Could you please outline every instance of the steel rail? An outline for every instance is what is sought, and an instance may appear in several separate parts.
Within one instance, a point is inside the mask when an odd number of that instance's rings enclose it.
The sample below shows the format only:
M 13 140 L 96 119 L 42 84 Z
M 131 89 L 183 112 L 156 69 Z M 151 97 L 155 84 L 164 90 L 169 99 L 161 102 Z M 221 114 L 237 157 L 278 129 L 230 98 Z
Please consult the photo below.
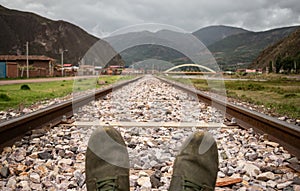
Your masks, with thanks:
M 300 158 L 300 127 L 281 121 L 277 119 L 264 114 L 241 107 L 213 97 L 198 90 L 193 89 L 182 84 L 171 81 L 161 77 L 156 77 L 165 82 L 174 86 L 174 87 L 190 93 L 196 95 L 198 98 L 200 100 L 207 104 L 212 105 L 216 108 L 225 111 L 226 118 L 230 120 L 233 118 L 235 118 L 238 125 L 243 128 L 247 129 L 252 128 L 257 132 L 263 134 L 267 134 L 270 139 L 278 143 L 286 149 L 292 154 L 299 158 Z
M 12 145 L 15 141 L 19 140 L 28 132 L 34 129 L 37 129 L 45 127 L 50 127 L 54 126 L 58 124 L 62 121 L 64 115 L 67 119 L 72 116 L 74 111 L 83 106 L 96 99 L 98 99 L 106 95 L 116 89 L 120 88 L 141 78 L 142 77 L 137 77 L 137 78 L 117 84 L 111 86 L 103 89 L 97 90 L 95 92 L 80 96 L 71 100 L 66 101 L 59 104 L 48 107 L 17 118 L 7 121 L 0 123 L 0 152 L 6 146 Z

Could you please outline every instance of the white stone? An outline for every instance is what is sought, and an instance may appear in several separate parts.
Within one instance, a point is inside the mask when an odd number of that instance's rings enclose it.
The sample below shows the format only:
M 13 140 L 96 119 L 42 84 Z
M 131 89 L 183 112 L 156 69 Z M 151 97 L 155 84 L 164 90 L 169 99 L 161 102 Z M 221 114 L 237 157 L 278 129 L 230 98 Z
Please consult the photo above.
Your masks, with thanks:
M 295 190 L 293 191 L 300 191 L 300 185 L 294 185 L 293 189 Z
M 262 173 L 257 176 L 257 179 L 260 180 L 264 181 L 269 180 L 274 180 L 275 178 L 275 177 L 274 173 L 270 172 L 264 172 L 266 173 Z
M 226 176 L 223 172 L 219 171 L 218 173 L 218 177 L 223 178 Z
M 151 191 L 151 186 L 150 177 L 140 177 L 137 181 L 138 185 L 140 185 L 143 190 L 147 190 L 150 189 Z
M 293 183 L 293 181 L 289 181 L 285 182 L 277 184 L 277 188 L 279 189 L 283 189 L 283 188 L 287 187 Z
M 279 144 L 275 142 L 265 141 L 265 144 L 269 146 L 276 147 L 280 146 L 279 145 Z
M 146 172 L 142 171 L 140 171 L 138 177 L 149 177 L 149 176 Z
M 255 177 L 260 173 L 260 169 L 256 166 L 252 164 L 246 163 L 243 169 L 244 170 L 247 172 L 245 173 L 251 177 Z
M 72 159 L 62 159 L 57 163 L 60 165 L 64 164 L 69 165 L 70 165 L 74 162 L 73 161 Z
M 33 190 L 43 190 L 42 185 L 43 184 L 40 184 L 30 183 L 30 188 Z
M 26 181 L 22 181 L 18 183 L 18 186 L 23 188 L 21 189 L 24 191 L 31 191 L 31 189 L 28 182 Z
M 17 182 L 15 178 L 16 177 L 11 177 L 10 179 L 9 177 L 8 183 L 7 181 L 6 187 L 13 189 L 17 188 L 16 187 L 16 184 Z
M 270 181 L 267 181 L 267 186 L 274 188 L 276 187 L 277 184 L 278 183 L 272 180 L 268 180 Z
M 32 182 L 36 183 L 40 183 L 40 175 L 36 173 L 31 173 L 29 177 Z

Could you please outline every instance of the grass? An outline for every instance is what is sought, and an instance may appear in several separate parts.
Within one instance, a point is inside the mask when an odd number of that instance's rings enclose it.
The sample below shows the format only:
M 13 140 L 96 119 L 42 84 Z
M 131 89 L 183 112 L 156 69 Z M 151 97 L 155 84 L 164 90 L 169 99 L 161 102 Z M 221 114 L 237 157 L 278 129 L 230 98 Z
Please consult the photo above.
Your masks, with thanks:
M 50 82 L 34 83 L 21 84 L 3 85 L 0 86 L 0 110 L 18 109 L 20 105 L 28 106 L 33 104 L 39 101 L 47 100 L 60 97 L 63 97 L 77 90 L 75 88 L 80 91 L 84 91 L 89 89 L 100 88 L 101 86 L 114 83 L 120 80 L 127 80 L 133 78 L 130 76 L 102 76 L 98 79 L 107 83 L 100 85 L 97 84 L 97 78 L 91 79 L 78 79 L 74 81 L 72 80 L 66 80 Z
M 269 77 L 264 81 L 257 81 L 257 79 L 249 79 L 246 81 L 232 80 L 228 81 L 224 81 L 226 89 L 227 96 L 243 101 L 258 105 L 263 105 L 266 107 L 270 108 L 278 114 L 290 117 L 300 119 L 300 81 L 292 79 L 288 79 L 284 77 L 280 76 L 281 77 Z M 203 79 L 188 79 L 197 89 L 205 91 L 211 90 L 209 84 L 214 84 L 213 80 L 207 81 Z M 187 79 L 175 79 L 181 82 L 187 83 Z

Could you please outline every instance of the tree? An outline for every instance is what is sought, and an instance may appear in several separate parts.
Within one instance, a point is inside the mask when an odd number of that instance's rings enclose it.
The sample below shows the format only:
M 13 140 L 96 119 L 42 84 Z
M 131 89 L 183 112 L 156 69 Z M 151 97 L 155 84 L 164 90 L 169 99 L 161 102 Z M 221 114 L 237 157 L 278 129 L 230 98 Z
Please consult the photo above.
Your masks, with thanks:
M 293 68 L 294 70 L 294 59 L 291 58 L 291 57 L 288 57 L 284 58 L 281 62 L 281 63 L 283 70 L 284 70 L 288 73 L 290 73 Z
M 276 60 L 275 65 L 276 73 L 280 73 L 279 72 L 282 66 L 282 60 L 280 55 L 279 55 Z
M 269 73 L 272 73 L 273 71 L 273 64 L 271 60 L 269 63 Z

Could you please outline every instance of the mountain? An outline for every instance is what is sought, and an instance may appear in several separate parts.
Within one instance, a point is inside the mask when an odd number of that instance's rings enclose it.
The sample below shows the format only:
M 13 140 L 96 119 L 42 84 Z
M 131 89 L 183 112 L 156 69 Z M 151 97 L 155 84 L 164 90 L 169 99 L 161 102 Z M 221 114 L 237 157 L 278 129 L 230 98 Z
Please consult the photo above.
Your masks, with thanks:
M 134 63 L 145 60 L 149 59 L 153 59 L 162 60 L 174 63 L 179 63 L 177 64 L 184 63 L 192 63 L 192 61 L 184 56 L 183 54 L 173 49 L 158 45 L 151 44 L 147 44 L 145 45 L 141 45 L 129 48 L 120 53 L 120 54 L 122 58 L 128 66 Z
M 155 32 L 143 31 L 133 32 L 112 36 L 104 39 L 112 45 L 116 51 L 120 53 L 127 66 L 144 60 L 151 59 L 162 60 L 170 62 L 174 64 L 191 63 L 193 62 L 187 57 L 189 53 L 202 52 L 200 51 L 206 48 L 190 33 L 182 33 L 169 30 L 162 30 Z M 192 50 L 189 49 L 192 48 Z
M 199 40 L 208 44 L 216 40 L 216 42 L 208 46 L 208 50 L 212 52 L 220 67 L 224 70 L 231 69 L 235 69 L 238 67 L 247 67 L 259 54 L 264 48 L 277 42 L 290 34 L 299 27 L 288 27 L 259 32 L 252 32 L 239 28 L 223 26 L 212 26 L 201 29 L 193 33 L 193 35 L 189 34 L 179 33 L 173 31 L 165 30 L 154 32 L 144 31 L 127 33 L 106 39 L 109 43 L 114 44 L 118 47 L 119 45 L 129 47 L 124 50 L 122 49 L 120 54 L 128 66 L 136 62 L 148 59 L 164 60 L 175 64 L 192 63 L 191 59 L 189 59 L 187 54 L 178 47 L 188 46 L 193 47 L 193 41 L 183 35 L 192 36 L 198 33 L 198 39 L 200 34 L 204 38 Z M 177 48 L 172 48 L 160 45 L 160 42 L 165 42 L 166 39 L 173 41 L 178 45 Z M 157 43 L 140 44 L 137 46 L 130 46 L 125 44 L 128 42 L 132 42 L 136 41 L 143 42 L 147 39 L 145 42 L 155 42 Z
M 216 25 L 218 26 L 210 26 L 203 28 L 200 29 L 192 33 L 195 36 L 200 40 L 201 40 L 204 45 L 208 46 L 229 36 L 234 35 L 250 32 L 246 30 L 241 28 L 234 27 L 221 25 Z
M 299 70 L 300 64 L 300 29 L 299 29 L 294 32 L 288 36 L 276 43 L 268 47 L 262 51 L 259 55 L 253 62 L 250 67 L 255 68 L 262 68 L 266 69 L 267 66 L 269 70 L 270 71 L 277 72 L 281 69 L 288 70 L 295 69 L 295 62 L 297 65 L 297 70 Z
M 78 61 L 82 58 L 92 45 L 101 40 L 98 38 L 89 34 L 79 27 L 64 21 L 55 21 L 45 18 L 33 13 L 8 9 L 0 5 L 0 24 L 1 28 L 0 33 L 0 54 L 10 54 L 14 55 L 26 53 L 25 45 L 28 40 L 29 44 L 29 54 L 34 55 L 45 55 L 57 59 L 57 62 L 60 63 L 60 50 L 69 50 L 64 53 L 64 62 L 67 63 L 78 64 Z M 101 41 L 105 43 L 107 42 Z
M 240 34 L 228 36 L 222 40 L 218 41 L 213 44 L 208 46 L 208 48 L 214 55 L 219 65 L 223 65 L 223 69 L 233 67 L 235 68 L 237 64 L 243 67 L 247 67 L 259 54 L 263 49 L 279 41 L 290 34 L 296 30 L 300 26 L 290 27 L 280 28 L 262 32 L 248 32 Z

